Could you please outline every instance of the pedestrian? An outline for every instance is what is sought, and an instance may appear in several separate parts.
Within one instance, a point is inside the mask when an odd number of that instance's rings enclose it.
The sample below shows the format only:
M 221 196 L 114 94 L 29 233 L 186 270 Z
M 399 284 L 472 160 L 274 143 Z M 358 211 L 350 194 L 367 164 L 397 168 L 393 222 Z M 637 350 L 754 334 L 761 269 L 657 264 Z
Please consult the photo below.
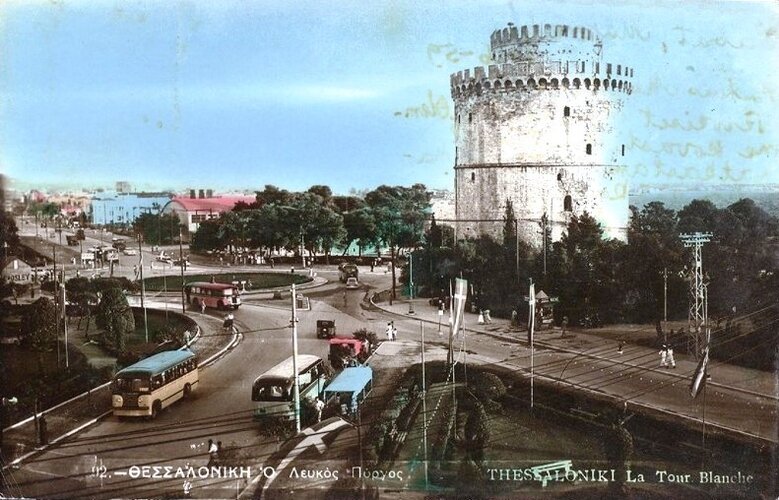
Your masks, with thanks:
M 189 330 L 185 330 L 184 335 L 185 345 L 189 345 L 191 339 L 191 335 Z
M 45 415 L 41 415 L 39 422 L 39 439 L 41 445 L 48 445 L 48 436 L 47 421 Z
M 660 360 L 660 367 L 665 367 L 666 369 L 668 365 L 667 362 L 667 347 L 664 343 L 660 351 L 659 350 Z
M 483 311 L 480 310 L 479 313 L 478 317 L 477 322 L 479 325 L 483 325 L 485 322 Z
M 567 328 L 569 321 L 567 315 L 564 315 L 562 321 L 562 337 L 565 337 L 567 332 Z
M 625 340 L 621 340 L 619 341 L 618 350 L 618 354 L 623 354 L 623 350 L 625 342 L 623 341 Z
M 201 314 L 205 314 L 206 308 L 207 307 L 205 301 L 203 300 L 201 300 L 200 303 Z
M 491 324 L 492 322 L 489 309 L 485 309 L 484 312 L 484 322 L 487 324 Z
M 392 323 L 392 341 L 396 341 L 397 339 L 397 335 L 398 331 L 394 324 L 394 320 Z
M 676 367 L 676 363 L 674 358 L 673 349 L 671 345 L 669 345 L 667 351 L 667 362 L 670 366 L 671 368 L 675 369 Z
M 208 448 L 209 458 L 208 467 L 214 465 L 217 459 L 218 450 L 218 446 L 212 439 L 208 439 Z
M 317 398 L 315 402 L 315 407 L 317 414 L 317 423 L 321 422 L 322 414 L 323 410 L 325 407 L 325 403 L 319 398 Z
M 388 322 L 385 332 L 388 341 L 391 341 L 392 339 L 392 323 L 390 322 Z

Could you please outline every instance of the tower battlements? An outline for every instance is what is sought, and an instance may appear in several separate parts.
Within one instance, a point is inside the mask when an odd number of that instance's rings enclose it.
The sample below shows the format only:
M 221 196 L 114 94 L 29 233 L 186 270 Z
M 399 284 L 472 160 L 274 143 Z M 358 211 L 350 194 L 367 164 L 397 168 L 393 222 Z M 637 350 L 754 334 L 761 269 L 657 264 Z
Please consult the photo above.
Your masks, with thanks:
M 569 37 L 578 39 L 582 41 L 595 41 L 596 44 L 599 40 L 590 29 L 582 27 L 574 27 L 567 25 L 524 25 L 519 28 L 510 23 L 507 28 L 495 30 L 490 37 L 492 50 L 509 45 L 518 45 L 530 43 L 536 43 L 541 40 L 545 40 L 557 37 Z
M 507 63 L 538 60 L 557 57 L 580 58 L 599 60 L 602 44 L 589 28 L 564 25 L 529 25 L 517 27 L 510 23 L 508 27 L 494 31 L 490 38 L 492 58 L 496 63 Z
M 497 64 L 460 71 L 451 75 L 450 80 L 451 93 L 454 98 L 493 91 L 500 92 L 540 90 L 579 89 L 596 91 L 601 90 L 632 94 L 632 84 L 633 68 L 617 64 L 577 60 L 571 61 L 522 62 L 514 64 Z

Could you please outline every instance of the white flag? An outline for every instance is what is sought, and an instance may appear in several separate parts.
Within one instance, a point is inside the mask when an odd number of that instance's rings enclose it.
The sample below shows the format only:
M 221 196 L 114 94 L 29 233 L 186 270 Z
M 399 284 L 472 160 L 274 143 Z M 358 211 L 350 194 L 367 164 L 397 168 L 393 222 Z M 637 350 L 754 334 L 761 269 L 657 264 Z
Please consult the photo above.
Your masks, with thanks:
M 706 373 L 709 355 L 709 347 L 707 346 L 704 350 L 703 356 L 697 366 L 693 376 L 690 388 L 690 393 L 693 399 L 699 394 L 705 383 Z
M 449 333 L 453 336 L 457 334 L 461 325 L 465 308 L 465 304 L 467 293 L 467 280 L 459 278 L 457 277 L 455 287 L 454 294 L 452 298 L 452 311 L 453 317 L 451 333 Z

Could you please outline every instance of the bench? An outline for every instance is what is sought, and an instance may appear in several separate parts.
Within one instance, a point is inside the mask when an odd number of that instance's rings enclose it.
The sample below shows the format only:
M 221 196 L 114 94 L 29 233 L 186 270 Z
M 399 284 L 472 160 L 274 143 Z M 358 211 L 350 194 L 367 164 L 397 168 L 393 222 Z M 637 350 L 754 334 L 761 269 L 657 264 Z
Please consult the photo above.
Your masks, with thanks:
M 572 467 L 572 460 L 564 460 L 536 466 L 531 468 L 535 479 L 542 482 L 542 487 L 546 487 L 550 472 L 555 471 L 562 471 L 566 473 L 570 471 Z

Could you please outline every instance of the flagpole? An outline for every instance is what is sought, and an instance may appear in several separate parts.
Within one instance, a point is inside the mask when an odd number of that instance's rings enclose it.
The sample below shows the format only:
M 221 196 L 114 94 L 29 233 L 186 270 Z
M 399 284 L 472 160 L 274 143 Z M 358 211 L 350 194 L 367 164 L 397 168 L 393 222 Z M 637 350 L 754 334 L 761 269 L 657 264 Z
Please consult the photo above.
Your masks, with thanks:
M 425 348 L 424 325 L 422 321 L 420 321 L 421 341 L 421 351 L 422 373 L 422 387 L 423 437 L 424 459 L 425 485 L 427 491 L 429 484 L 428 481 L 428 468 L 427 445 L 427 422 L 426 393 L 426 383 L 425 360 Z
M 530 279 L 529 294 L 529 333 L 530 355 L 530 408 L 532 412 L 534 405 L 534 337 L 535 315 L 535 295 L 534 284 L 531 277 Z

